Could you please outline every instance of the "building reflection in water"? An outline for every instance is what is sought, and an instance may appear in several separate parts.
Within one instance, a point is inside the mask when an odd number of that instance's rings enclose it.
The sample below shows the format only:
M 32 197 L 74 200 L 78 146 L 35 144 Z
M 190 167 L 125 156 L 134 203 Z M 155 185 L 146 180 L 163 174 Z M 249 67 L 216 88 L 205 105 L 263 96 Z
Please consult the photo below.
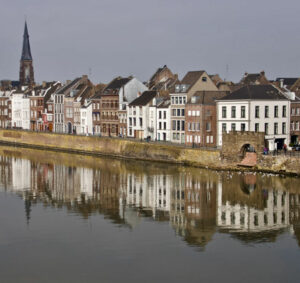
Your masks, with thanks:
M 190 245 L 196 246 L 202 249 L 210 242 L 216 232 L 228 233 L 244 242 L 263 241 L 275 241 L 278 234 L 288 231 L 295 234 L 300 246 L 300 223 L 299 215 L 300 205 L 300 194 L 298 190 L 299 181 L 295 179 L 251 174 L 236 174 L 220 173 L 192 168 L 158 166 L 141 163 L 132 163 L 72 155 L 62 155 L 55 160 L 56 153 L 47 153 L 25 149 L 23 151 L 3 150 L 0 156 L 0 165 L 1 187 L 5 190 L 17 193 L 24 198 L 26 221 L 30 222 L 30 214 L 36 203 L 41 203 L 45 206 L 64 208 L 87 219 L 91 214 L 99 213 L 114 223 L 127 226 L 132 229 L 140 223 L 142 217 L 148 217 L 156 221 L 169 222 L 177 234 Z

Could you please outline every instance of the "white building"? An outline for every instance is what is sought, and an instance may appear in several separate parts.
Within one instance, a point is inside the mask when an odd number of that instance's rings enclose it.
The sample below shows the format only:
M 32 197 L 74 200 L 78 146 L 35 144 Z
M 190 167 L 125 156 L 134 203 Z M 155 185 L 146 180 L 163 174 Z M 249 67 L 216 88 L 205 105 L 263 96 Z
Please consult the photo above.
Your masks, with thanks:
M 221 99 L 217 100 L 217 146 L 222 146 L 222 133 L 232 131 L 245 131 L 264 132 L 266 141 L 268 142 L 267 146 L 271 150 L 282 148 L 284 144 L 289 145 L 290 139 L 290 101 L 285 95 L 272 85 L 250 85 L 241 88 L 226 96 Z
M 164 100 L 157 104 L 156 113 L 157 120 L 156 125 L 157 133 L 156 137 L 158 141 L 170 141 L 171 137 L 170 136 L 171 127 L 170 104 L 170 100 L 168 99 L 169 100 Z
M 93 130 L 92 111 L 92 103 L 90 102 L 88 103 L 85 104 L 87 105 L 82 106 L 80 110 L 80 130 L 78 133 L 85 135 L 91 135 L 93 134 Z
M 30 99 L 23 93 L 13 93 L 11 98 L 12 112 L 12 127 L 15 127 L 29 130 L 30 128 Z
M 144 139 L 150 136 L 152 140 L 156 140 L 156 101 L 157 91 L 146 91 L 137 98 L 130 103 L 127 108 L 127 137 L 133 137 L 139 139 Z

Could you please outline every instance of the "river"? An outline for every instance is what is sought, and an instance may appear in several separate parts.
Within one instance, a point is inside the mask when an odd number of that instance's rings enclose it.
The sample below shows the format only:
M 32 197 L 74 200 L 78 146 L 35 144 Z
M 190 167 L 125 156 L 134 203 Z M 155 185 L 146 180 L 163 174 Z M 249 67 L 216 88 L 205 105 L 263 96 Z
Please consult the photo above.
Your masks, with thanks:
M 128 161 L 22 148 L 0 147 L 0 282 L 282 282 L 300 282 L 300 179 L 266 174 L 220 172 L 166 164 L 135 161 Z

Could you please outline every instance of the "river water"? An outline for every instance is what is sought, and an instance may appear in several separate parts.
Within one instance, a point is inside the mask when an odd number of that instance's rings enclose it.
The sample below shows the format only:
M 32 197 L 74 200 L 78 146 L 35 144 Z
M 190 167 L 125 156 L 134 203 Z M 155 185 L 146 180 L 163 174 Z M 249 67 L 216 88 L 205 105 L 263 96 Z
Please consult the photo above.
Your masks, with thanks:
M 0 147 L 0 282 L 219 282 L 300 282 L 300 179 L 262 174 L 220 172 L 156 163 L 117 160 L 9 147 Z

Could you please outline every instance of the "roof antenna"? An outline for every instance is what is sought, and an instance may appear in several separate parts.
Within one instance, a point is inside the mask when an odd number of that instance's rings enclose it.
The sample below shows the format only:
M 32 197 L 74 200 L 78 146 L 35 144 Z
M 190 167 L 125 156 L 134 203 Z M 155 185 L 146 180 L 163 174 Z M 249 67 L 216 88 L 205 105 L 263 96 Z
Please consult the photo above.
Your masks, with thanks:
M 226 64 L 226 76 L 224 80 L 225 82 L 228 78 L 229 70 L 229 64 Z

